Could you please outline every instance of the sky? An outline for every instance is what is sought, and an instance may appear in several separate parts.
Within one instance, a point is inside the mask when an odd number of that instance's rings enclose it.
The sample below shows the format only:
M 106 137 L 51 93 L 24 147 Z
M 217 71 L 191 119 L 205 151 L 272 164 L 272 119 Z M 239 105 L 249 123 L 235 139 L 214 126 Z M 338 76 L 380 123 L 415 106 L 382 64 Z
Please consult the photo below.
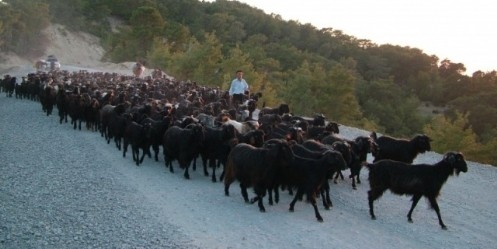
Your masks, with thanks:
M 172 224 L 189 245 L 179 248 L 232 249 L 319 249 L 323 248 L 414 249 L 438 248 L 467 249 L 495 248 L 497 225 L 496 188 L 497 168 L 468 161 L 468 172 L 449 178 L 442 189 L 438 202 L 447 231 L 441 229 L 435 213 L 424 200 L 419 202 L 413 214 L 413 223 L 408 222 L 406 216 L 411 204 L 410 197 L 393 195 L 388 190 L 375 204 L 376 220 L 371 220 L 368 212 L 367 193 L 369 189 L 367 168 L 361 171 L 362 182 L 354 191 L 348 179 L 331 185 L 332 209 L 325 210 L 319 198 L 318 207 L 324 221 L 318 223 L 310 203 L 296 202 L 294 213 L 287 210 L 293 197 L 282 191 L 280 202 L 271 206 L 264 200 L 266 212 L 261 214 L 256 204 L 251 205 L 244 203 L 237 181 L 230 186 L 230 196 L 225 196 L 222 182 L 214 183 L 199 170 L 190 171 L 191 180 L 184 179 L 182 171 L 175 162 L 175 173 L 170 173 L 161 157 L 159 162 L 146 157 L 140 167 L 135 166 L 130 151 L 124 158 L 113 142 L 109 144 L 96 132 L 74 130 L 69 123 L 59 124 L 57 115 L 45 116 L 38 102 L 8 98 L 0 94 L 0 133 L 6 142 L 0 143 L 1 169 L 3 173 L 0 177 L 0 186 L 0 200 L 18 200 L 13 203 L 0 202 L 6 205 L 8 210 L 16 210 L 14 214 L 0 212 L 0 220 L 7 220 L 0 228 L 0 242 L 8 248 L 29 248 L 44 247 L 49 240 L 51 248 L 83 248 L 104 244 L 103 248 L 165 248 L 153 239 L 166 240 Z M 418 156 L 414 163 L 434 163 L 442 159 L 442 155 L 431 151 Z M 370 132 L 348 127 L 340 126 L 340 135 L 350 139 Z M 80 70 L 113 72 L 97 68 L 81 68 L 62 65 L 63 70 L 76 71 Z M 107 186 L 105 191 L 101 190 L 81 193 L 81 190 L 92 189 L 87 183 Z M 53 210 L 44 208 L 45 203 L 51 207 L 61 205 Z M 107 215 L 112 215 L 112 219 L 95 219 Z M 97 209 L 87 201 L 103 206 Z M 49 138 L 51 146 L 39 146 L 47 143 Z M 46 193 L 64 193 L 52 195 L 48 198 Z M 152 240 L 143 245 L 140 240 Z M 14 246 L 30 242 L 29 246 Z M 65 179 L 56 182 L 47 179 Z M 249 188 L 249 198 L 254 195 Z M 123 244 L 111 244 L 121 240 Z M 15 132 L 31 130 L 36 132 Z M 40 157 L 40 162 L 32 160 Z M 17 74 L 26 72 L 10 72 Z
M 470 75 L 475 71 L 480 70 L 484 72 L 497 70 L 497 30 L 495 26 L 497 22 L 497 6 L 489 0 L 445 0 L 439 1 L 423 0 L 419 1 L 397 0 L 283 0 L 239 0 L 242 2 L 262 10 L 269 14 L 273 13 L 278 14 L 285 20 L 296 20 L 303 24 L 309 23 L 318 28 L 333 28 L 360 39 L 366 39 L 378 44 L 390 44 L 418 48 L 430 55 L 436 55 L 440 61 L 447 58 L 454 63 L 463 63 L 466 67 L 466 73 Z

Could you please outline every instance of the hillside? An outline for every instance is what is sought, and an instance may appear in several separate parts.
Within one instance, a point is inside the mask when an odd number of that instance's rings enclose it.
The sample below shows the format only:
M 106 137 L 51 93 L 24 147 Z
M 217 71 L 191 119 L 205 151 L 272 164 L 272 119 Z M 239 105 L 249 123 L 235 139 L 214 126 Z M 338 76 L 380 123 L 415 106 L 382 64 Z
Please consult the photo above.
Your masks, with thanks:
M 44 59 L 49 55 L 55 55 L 59 60 L 62 65 L 62 69 L 68 70 L 81 69 L 98 69 L 99 71 L 116 72 L 124 74 L 131 74 L 131 68 L 135 62 L 128 62 L 116 64 L 102 61 L 104 54 L 104 50 L 99 43 L 99 38 L 83 32 L 73 32 L 69 31 L 59 24 L 53 24 L 43 31 L 47 34 L 50 42 L 45 52 L 45 56 L 38 59 Z M 35 71 L 34 64 L 36 60 L 31 60 L 23 58 L 11 53 L 0 53 L 0 74 L 25 75 L 29 72 Z M 144 75 L 147 75 L 147 70 Z

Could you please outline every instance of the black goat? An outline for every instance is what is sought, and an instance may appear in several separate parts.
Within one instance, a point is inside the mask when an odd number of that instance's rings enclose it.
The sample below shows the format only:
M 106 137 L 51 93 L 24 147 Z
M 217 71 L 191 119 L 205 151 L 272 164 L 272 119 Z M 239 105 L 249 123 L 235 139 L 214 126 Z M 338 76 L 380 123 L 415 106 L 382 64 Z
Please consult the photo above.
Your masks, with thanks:
M 350 169 L 350 174 L 349 176 L 352 180 L 352 185 L 353 189 L 356 189 L 356 180 L 359 185 L 361 183 L 360 176 L 360 172 L 362 167 L 366 162 L 368 153 L 376 154 L 378 150 L 376 143 L 369 137 L 365 136 L 359 136 L 352 140 L 345 139 L 341 137 L 334 135 L 330 135 L 322 138 L 322 143 L 327 144 L 332 144 L 338 141 L 346 142 L 350 145 L 351 151 L 351 157 L 349 162 L 348 160 L 348 165 Z M 335 182 L 339 176 L 343 177 L 339 171 L 335 178 Z
M 146 154 L 150 156 L 149 145 L 148 140 L 149 142 L 149 134 L 150 136 L 149 130 L 152 124 L 146 121 L 143 125 L 133 121 L 127 125 L 124 133 L 123 140 L 123 157 L 127 156 L 126 155 L 128 144 L 131 144 L 132 154 L 133 159 L 138 167 L 140 163 L 142 163 Z M 143 153 L 140 159 L 140 148 L 142 149 Z
M 290 204 L 289 210 L 293 212 L 296 201 L 302 198 L 303 194 L 306 194 L 308 200 L 312 205 L 314 209 L 315 215 L 318 221 L 322 222 L 323 220 L 317 208 L 315 196 L 321 192 L 323 185 L 325 185 L 328 180 L 328 176 L 334 172 L 345 169 L 346 164 L 341 154 L 337 151 L 327 150 L 319 159 L 305 158 L 296 155 L 290 166 L 288 171 L 293 171 L 291 174 L 294 178 L 286 184 L 293 184 L 298 187 L 296 195 Z
M 325 134 L 338 134 L 339 132 L 339 125 L 334 122 L 330 122 L 324 126 L 318 126 L 312 125 L 307 128 L 306 137 L 308 139 L 318 139 L 325 136 Z
M 260 112 L 260 115 L 273 114 L 277 114 L 281 116 L 282 115 L 286 113 L 290 113 L 290 109 L 288 104 L 281 104 L 277 107 L 273 108 L 267 107 L 263 107 Z
M 416 157 L 419 153 L 423 153 L 431 150 L 430 142 L 432 141 L 427 135 L 421 134 L 415 136 L 409 140 L 405 139 L 394 138 L 389 136 L 385 136 L 377 137 L 376 133 L 372 132 L 370 136 L 375 141 L 378 146 L 378 152 L 374 157 L 374 162 L 384 159 L 389 159 L 403 162 L 408 163 L 412 163 Z
M 351 160 L 352 156 L 351 148 L 349 144 L 343 141 L 337 141 L 330 145 L 328 144 L 324 144 L 318 141 L 312 140 L 306 140 L 302 145 L 307 149 L 312 151 L 315 153 L 323 153 L 329 150 L 337 151 L 341 154 L 347 166 Z M 321 190 L 321 194 L 324 207 L 328 209 L 332 206 L 332 202 L 330 196 L 330 188 L 329 183 L 330 182 L 326 181 Z M 334 173 L 338 173 L 342 169 L 335 171 L 330 171 L 327 177 L 328 179 L 332 179 Z M 295 150 L 295 154 L 301 153 L 295 149 Z
M 69 96 L 63 87 L 59 87 L 56 97 L 56 106 L 58 110 L 59 119 L 59 123 L 62 124 L 64 120 L 67 124 L 68 109 L 69 101 L 70 101 Z
M 71 119 L 71 124 L 75 130 L 77 129 L 81 130 L 81 123 L 83 122 L 84 118 L 84 101 L 81 95 L 79 94 L 72 94 L 71 96 L 70 94 L 70 99 L 68 107 L 68 114 Z
M 262 146 L 264 143 L 264 139 L 265 135 L 264 131 L 257 129 L 256 130 L 252 130 L 247 132 L 244 134 L 239 134 L 238 132 L 238 136 L 237 136 L 240 143 L 246 143 L 254 146 L 255 147 L 262 147 Z
M 281 172 L 282 168 L 287 167 L 293 159 L 293 153 L 288 144 L 283 139 L 279 142 L 266 144 L 263 148 L 257 148 L 251 145 L 243 143 L 238 144 L 231 150 L 227 161 L 224 182 L 224 186 L 225 195 L 229 197 L 229 186 L 237 179 L 240 183 L 241 193 L 246 203 L 249 203 L 247 188 L 253 187 L 256 195 L 250 202 L 253 203 L 257 201 L 261 212 L 266 212 L 263 203 L 263 198 L 266 194 L 266 190 L 273 187 L 275 177 Z
M 190 179 L 189 171 L 188 170 L 191 163 L 199 154 L 200 147 L 201 147 L 204 140 L 204 129 L 201 124 L 197 124 L 193 123 L 184 128 L 176 126 L 172 126 L 165 132 L 163 140 L 163 148 L 165 164 L 166 167 L 170 167 L 170 172 L 174 173 L 172 161 L 177 160 L 181 168 L 185 168 L 184 176 L 186 179 Z
M 165 133 L 170 126 L 171 128 L 172 122 L 172 117 L 168 116 L 163 116 L 161 120 L 154 120 L 150 118 L 146 118 L 141 122 L 142 124 L 146 123 L 150 123 L 150 127 L 148 136 L 149 138 L 149 144 L 151 145 L 154 152 L 154 157 L 155 161 L 159 161 L 158 156 L 160 148 L 163 144 L 163 138 Z
M 245 143 L 251 145 L 255 147 L 262 147 L 264 143 L 264 132 L 261 130 L 252 130 L 245 133 L 246 134 L 241 134 L 237 132 L 237 137 L 238 143 Z M 221 175 L 220 176 L 220 181 L 223 181 L 225 172 L 225 165 L 224 163 L 223 171 Z
M 416 205 L 422 196 L 425 196 L 429 201 L 432 208 L 436 211 L 441 229 L 447 229 L 441 218 L 439 206 L 436 200 L 444 183 L 446 182 L 449 176 L 454 174 L 459 175 L 460 172 L 468 172 L 467 164 L 462 154 L 457 152 L 449 152 L 444 155 L 443 159 L 434 165 L 426 164 L 420 164 L 412 165 L 402 162 L 385 159 L 372 164 L 368 164 L 370 189 L 368 193 L 369 210 L 372 219 L 376 219 L 373 206 L 373 202 L 380 197 L 388 188 L 393 193 L 399 195 L 412 195 L 412 205 L 407 215 L 409 222 L 412 222 L 412 213 Z
M 261 125 L 265 125 L 269 127 L 275 127 L 282 122 L 282 119 L 280 115 L 276 114 L 261 114 L 260 112 L 259 116 L 258 121 Z
M 100 127 L 101 136 L 105 138 L 109 144 L 110 140 L 113 136 L 111 129 L 111 123 L 115 121 L 114 119 L 115 119 L 121 115 L 125 112 L 126 108 L 125 104 L 120 104 L 116 106 L 110 105 L 112 104 L 107 104 L 102 107 L 99 112 L 100 114 L 100 123 L 99 127 Z
M 229 153 L 232 147 L 238 143 L 236 130 L 234 126 L 230 124 L 224 124 L 218 128 L 205 127 L 205 134 L 204 139 L 200 153 L 201 158 L 203 163 L 204 175 L 208 176 L 209 174 L 207 170 L 207 163 L 212 169 L 212 182 L 217 182 L 215 171 L 218 166 L 222 165 L 224 166 Z

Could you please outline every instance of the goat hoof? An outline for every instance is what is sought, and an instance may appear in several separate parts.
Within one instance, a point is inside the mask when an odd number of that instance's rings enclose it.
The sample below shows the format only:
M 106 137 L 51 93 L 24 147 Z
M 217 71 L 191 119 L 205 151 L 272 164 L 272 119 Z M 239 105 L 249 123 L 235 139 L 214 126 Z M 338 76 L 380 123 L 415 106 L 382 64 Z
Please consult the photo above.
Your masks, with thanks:
M 442 227 L 443 230 L 448 230 L 448 229 L 444 224 Z

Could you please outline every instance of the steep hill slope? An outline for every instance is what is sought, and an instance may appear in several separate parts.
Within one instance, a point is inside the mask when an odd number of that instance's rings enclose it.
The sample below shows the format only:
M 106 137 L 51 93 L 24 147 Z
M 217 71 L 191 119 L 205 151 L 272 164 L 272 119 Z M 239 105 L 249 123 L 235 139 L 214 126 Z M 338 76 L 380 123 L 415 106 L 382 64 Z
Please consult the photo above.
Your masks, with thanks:
M 116 64 L 102 61 L 105 52 L 101 45 L 98 37 L 82 32 L 73 32 L 68 30 L 63 26 L 59 24 L 53 24 L 43 31 L 47 34 L 49 41 L 49 45 L 45 51 L 45 56 L 38 59 L 44 59 L 49 55 L 55 55 L 59 60 L 62 65 L 62 69 L 69 69 L 79 68 L 83 69 L 88 68 L 97 68 L 102 71 L 116 72 L 126 74 L 131 74 L 131 68 L 135 62 L 128 62 Z M 24 75 L 34 70 L 34 64 L 36 60 L 32 60 L 20 57 L 15 54 L 2 52 L 0 55 L 0 74 Z

